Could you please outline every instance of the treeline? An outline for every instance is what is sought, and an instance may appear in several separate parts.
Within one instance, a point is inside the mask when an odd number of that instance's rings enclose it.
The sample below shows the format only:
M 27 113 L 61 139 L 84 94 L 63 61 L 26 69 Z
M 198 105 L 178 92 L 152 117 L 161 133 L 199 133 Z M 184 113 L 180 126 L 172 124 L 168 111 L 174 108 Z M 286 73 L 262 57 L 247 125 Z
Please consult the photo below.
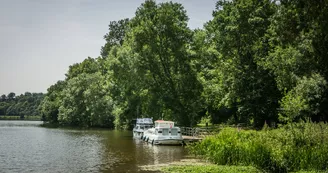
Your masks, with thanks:
M 295 122 L 301 120 L 326 121 L 328 110 L 327 102 L 328 54 L 328 14 L 327 1 L 313 1 L 301 0 L 297 1 L 283 0 L 278 1 L 236 0 L 231 1 L 219 0 L 216 5 L 212 20 L 204 24 L 204 29 L 191 30 L 187 25 L 189 19 L 183 6 L 179 3 L 167 2 L 158 4 L 152 0 L 147 0 L 136 10 L 134 18 L 110 22 L 109 31 L 104 37 L 106 43 L 101 49 L 101 56 L 94 59 L 89 57 L 82 62 L 70 66 L 64 81 L 60 81 L 50 87 L 41 107 L 41 112 L 50 123 L 55 123 L 80 126 L 99 126 L 123 128 L 128 126 L 134 118 L 142 116 L 174 120 L 181 126 L 193 126 L 203 117 L 210 118 L 213 123 L 243 123 L 261 128 L 265 122 L 271 125 L 279 123 Z
M 16 94 L 12 92 L 7 95 L 3 94 L 0 98 L 0 117 L 1 115 L 12 116 L 18 116 L 22 119 L 26 118 L 26 116 L 39 116 L 41 117 L 39 109 L 38 109 L 40 104 L 44 97 L 43 93 L 34 93 L 26 92 L 23 94 L 16 96 Z

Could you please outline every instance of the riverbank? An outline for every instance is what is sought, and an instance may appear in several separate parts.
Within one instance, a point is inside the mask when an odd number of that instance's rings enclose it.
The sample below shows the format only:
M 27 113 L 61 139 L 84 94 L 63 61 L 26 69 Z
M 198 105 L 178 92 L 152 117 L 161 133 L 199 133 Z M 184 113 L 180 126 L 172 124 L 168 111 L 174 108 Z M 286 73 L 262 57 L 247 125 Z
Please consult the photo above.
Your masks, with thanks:
M 145 165 L 140 167 L 141 170 L 153 172 L 170 173 L 247 173 L 267 173 L 266 171 L 260 170 L 253 166 L 246 166 L 224 165 L 217 165 L 205 160 L 192 158 L 186 158 L 179 161 L 169 163 L 165 164 Z M 327 171 L 306 171 L 300 170 L 302 171 L 292 172 L 293 173 L 324 173 Z
M 0 115 L 0 120 L 21 120 L 36 121 L 41 121 L 41 116 L 25 116 L 23 117 L 15 115 L 11 116 L 5 115 Z
M 250 166 L 237 166 L 217 165 L 200 159 L 190 158 L 186 158 L 179 161 L 166 164 L 147 165 L 143 166 L 140 167 L 141 170 L 148 171 L 167 173 L 243 173 L 247 172 L 248 173 L 262 173 L 262 172 L 254 167 Z

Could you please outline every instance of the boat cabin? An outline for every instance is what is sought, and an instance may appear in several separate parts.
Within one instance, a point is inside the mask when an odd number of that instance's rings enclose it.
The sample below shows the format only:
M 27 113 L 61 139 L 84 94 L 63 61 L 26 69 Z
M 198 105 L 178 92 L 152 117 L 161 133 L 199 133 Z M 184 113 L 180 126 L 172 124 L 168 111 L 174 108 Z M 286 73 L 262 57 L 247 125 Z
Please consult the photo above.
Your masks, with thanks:
M 152 118 L 137 118 L 136 120 L 136 124 L 153 124 L 153 122 Z
M 155 127 L 167 128 L 171 128 L 174 127 L 174 122 L 172 121 L 156 120 L 155 123 Z
M 180 133 L 180 129 L 174 126 L 174 122 L 172 121 L 157 120 L 156 122 L 155 120 L 155 126 L 154 130 L 150 131 L 150 133 L 152 133 L 156 135 L 169 136 L 169 135 L 171 136 L 175 136 L 179 134 Z

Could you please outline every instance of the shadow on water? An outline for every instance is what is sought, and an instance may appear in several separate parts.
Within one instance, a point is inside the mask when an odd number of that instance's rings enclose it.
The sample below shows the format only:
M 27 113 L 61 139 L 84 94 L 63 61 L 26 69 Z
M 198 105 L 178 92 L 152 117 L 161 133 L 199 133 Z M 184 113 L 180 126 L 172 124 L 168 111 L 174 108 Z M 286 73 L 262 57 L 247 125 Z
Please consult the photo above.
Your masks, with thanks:
M 141 166 L 163 164 L 181 160 L 186 154 L 186 150 L 181 146 L 156 146 L 146 143 L 141 140 L 132 138 L 132 132 L 128 131 L 121 131 L 98 129 L 87 130 L 67 129 L 56 129 L 42 128 L 35 122 L 23 121 L 25 122 L 0 121 L 0 165 L 1 171 L 8 172 L 107 172 L 132 172 L 151 172 L 139 169 Z

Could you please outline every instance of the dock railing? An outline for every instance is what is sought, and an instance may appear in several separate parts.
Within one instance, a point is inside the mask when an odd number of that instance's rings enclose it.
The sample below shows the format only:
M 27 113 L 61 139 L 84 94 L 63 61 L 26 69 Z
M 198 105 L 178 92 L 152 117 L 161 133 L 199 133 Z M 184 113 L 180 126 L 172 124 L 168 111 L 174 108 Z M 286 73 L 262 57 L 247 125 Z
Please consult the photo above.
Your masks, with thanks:
M 198 137 L 199 135 L 198 130 L 197 128 L 187 127 L 181 127 L 180 130 L 181 130 L 181 134 L 187 136 Z
M 241 124 L 231 125 L 223 125 L 217 126 L 199 127 L 193 127 L 195 128 L 189 127 L 180 127 L 181 131 L 181 134 L 185 136 L 188 136 L 196 138 L 202 138 L 209 135 L 213 135 L 219 133 L 219 131 L 223 128 L 227 127 L 236 128 L 237 130 L 246 129 L 250 129 L 250 127 L 244 126 L 246 125 L 239 123 Z

